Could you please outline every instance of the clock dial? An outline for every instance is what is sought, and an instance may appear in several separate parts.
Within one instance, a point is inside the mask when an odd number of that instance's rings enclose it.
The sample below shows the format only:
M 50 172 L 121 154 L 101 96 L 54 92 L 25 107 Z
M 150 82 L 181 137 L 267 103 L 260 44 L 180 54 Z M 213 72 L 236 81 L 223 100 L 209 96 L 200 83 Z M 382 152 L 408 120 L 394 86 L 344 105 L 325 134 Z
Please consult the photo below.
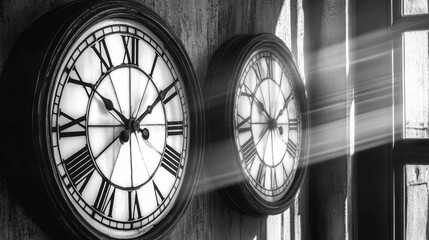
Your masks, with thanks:
M 307 102 L 304 86 L 290 52 L 282 41 L 272 34 L 239 35 L 224 43 L 216 52 L 212 59 L 205 84 L 205 101 L 208 138 L 207 161 L 209 172 L 213 178 L 225 177 L 222 191 L 228 200 L 243 212 L 253 215 L 279 214 L 287 209 L 296 197 L 305 176 L 308 159 L 308 131 Z
M 78 212 L 89 224 L 107 235 L 119 238 L 131 238 L 141 235 L 162 220 L 170 210 L 182 185 L 186 167 L 189 129 L 187 99 L 180 75 L 162 43 L 153 32 L 138 23 L 123 19 L 111 19 L 97 23 L 86 30 L 67 53 L 56 79 L 51 104 L 51 130 L 52 149 L 57 173 L 68 198 Z
M 238 148 L 239 156 L 246 175 L 255 191 L 264 199 L 271 202 L 277 201 L 283 197 L 290 187 L 298 166 L 300 151 L 300 114 L 298 109 L 294 91 L 291 86 L 290 75 L 284 70 L 285 66 L 273 52 L 266 50 L 260 50 L 247 60 L 236 91 L 234 117 L 236 144 Z

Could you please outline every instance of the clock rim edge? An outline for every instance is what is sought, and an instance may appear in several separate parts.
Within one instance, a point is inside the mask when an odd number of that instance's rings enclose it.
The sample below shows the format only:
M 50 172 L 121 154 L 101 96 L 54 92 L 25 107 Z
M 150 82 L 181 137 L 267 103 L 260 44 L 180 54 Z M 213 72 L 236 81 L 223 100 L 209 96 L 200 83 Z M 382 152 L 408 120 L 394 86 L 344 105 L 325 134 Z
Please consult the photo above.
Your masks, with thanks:
M 222 137 L 226 143 L 222 145 L 232 163 L 228 165 L 239 174 L 235 176 L 233 181 L 240 182 L 236 185 L 222 186 L 221 192 L 226 198 L 230 202 L 241 211 L 247 214 L 256 216 L 261 215 L 266 215 L 279 214 L 288 208 L 296 197 L 304 181 L 307 171 L 310 138 L 309 131 L 310 124 L 308 110 L 308 102 L 305 89 L 295 62 L 293 56 L 282 40 L 270 33 L 262 33 L 260 34 L 254 34 L 238 35 L 231 38 L 221 45 L 215 53 L 209 65 L 209 70 L 206 76 L 205 96 L 206 116 L 207 124 L 208 128 L 214 120 L 215 114 L 210 111 L 214 105 L 215 100 L 210 97 L 214 95 L 221 94 L 218 89 L 223 89 L 226 93 L 221 96 L 225 99 L 220 105 L 224 107 L 223 118 L 218 117 L 217 120 L 222 121 L 222 125 L 226 130 Z M 277 57 L 281 58 L 286 67 L 290 69 L 292 74 L 297 76 L 291 81 L 298 89 L 299 101 L 303 122 L 302 161 L 300 158 L 298 167 L 290 188 L 281 200 L 274 202 L 269 202 L 261 198 L 255 191 L 247 180 L 244 172 L 241 166 L 241 162 L 235 140 L 234 128 L 233 128 L 235 88 L 238 86 L 241 73 L 247 61 L 256 50 L 266 48 L 276 49 Z M 213 168 L 212 163 L 219 160 L 212 156 L 215 152 L 212 145 L 219 143 L 220 139 L 212 136 L 214 132 L 208 129 L 207 148 L 206 156 L 209 168 Z M 215 82 L 223 85 L 214 91 Z M 225 66 L 228 70 L 218 70 Z M 212 176 L 217 174 L 212 171 Z M 224 79 L 231 79 L 228 82 Z M 222 83 L 222 80 L 228 83 Z M 226 52 L 231 49 L 230 53 Z

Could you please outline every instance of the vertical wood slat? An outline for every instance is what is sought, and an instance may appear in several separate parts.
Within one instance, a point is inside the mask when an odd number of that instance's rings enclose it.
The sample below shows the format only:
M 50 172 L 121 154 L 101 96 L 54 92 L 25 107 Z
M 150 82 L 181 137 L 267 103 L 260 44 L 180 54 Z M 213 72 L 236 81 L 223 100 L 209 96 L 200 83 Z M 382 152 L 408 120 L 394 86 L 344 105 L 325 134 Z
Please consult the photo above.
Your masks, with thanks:
M 290 238 L 291 240 L 295 240 L 295 219 L 296 215 L 295 206 L 295 201 L 292 206 L 291 204 L 290 211 Z
M 290 29 L 291 35 L 291 49 L 296 61 L 298 58 L 298 43 L 297 45 L 298 39 L 298 14 L 297 9 L 298 11 L 297 4 L 297 0 L 291 0 L 290 5 L 290 23 L 291 31 Z
M 303 1 L 305 0 L 297 0 L 297 52 L 298 50 L 297 57 L 297 61 L 301 75 L 302 79 L 305 85 L 306 79 L 305 69 L 304 48 L 304 39 L 305 27 L 304 29 L 305 24 L 304 19 L 305 19 L 303 7 Z
M 312 234 L 317 239 L 345 239 L 345 201 L 347 197 L 347 159 L 346 155 L 347 145 L 347 118 L 346 113 L 347 109 L 346 102 L 347 92 L 346 71 L 345 64 L 346 60 L 345 37 L 345 2 L 332 0 L 307 0 L 305 8 L 306 44 L 308 44 L 308 52 L 306 59 L 307 84 L 310 105 L 311 132 L 311 150 L 309 173 L 310 177 L 309 216 Z
M 285 219 L 284 213 L 282 213 L 281 216 L 281 240 L 287 239 L 285 237 L 286 232 L 284 226 L 283 228 Z
M 298 197 L 295 201 L 294 205 L 295 207 L 295 227 L 294 236 L 295 240 L 301 240 L 303 239 L 301 234 L 302 224 L 301 219 L 302 213 L 300 208 L 302 207 L 301 200 L 300 202 L 301 197 Z M 299 194 L 301 195 L 301 191 Z

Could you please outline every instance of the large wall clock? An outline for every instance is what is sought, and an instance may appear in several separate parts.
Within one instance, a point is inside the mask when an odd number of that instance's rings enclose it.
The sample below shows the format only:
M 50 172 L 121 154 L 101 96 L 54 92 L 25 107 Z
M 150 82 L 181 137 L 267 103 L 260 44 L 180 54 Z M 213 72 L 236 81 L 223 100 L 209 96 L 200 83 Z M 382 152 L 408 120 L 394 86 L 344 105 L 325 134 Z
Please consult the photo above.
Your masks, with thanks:
M 305 174 L 308 160 L 308 126 L 306 93 L 296 65 L 291 54 L 283 42 L 275 36 L 268 34 L 238 36 L 233 38 L 221 46 L 212 59 L 205 84 L 205 96 L 207 127 L 209 140 L 207 158 L 214 179 L 220 179 L 224 183 L 216 183 L 225 189 L 226 195 L 238 208 L 247 213 L 256 215 L 280 213 L 286 209 L 297 194 Z
M 9 83 L 9 156 L 16 170 L 12 180 L 21 182 L 20 191 L 31 207 L 50 225 L 60 225 L 71 233 L 72 238 L 109 239 L 157 238 L 169 229 L 185 211 L 193 195 L 201 167 L 204 133 L 201 92 L 190 61 L 179 39 L 166 24 L 156 14 L 139 4 L 128 1 L 79 1 L 62 7 L 47 14 L 34 24 L 19 40 L 9 58 L 3 80 Z

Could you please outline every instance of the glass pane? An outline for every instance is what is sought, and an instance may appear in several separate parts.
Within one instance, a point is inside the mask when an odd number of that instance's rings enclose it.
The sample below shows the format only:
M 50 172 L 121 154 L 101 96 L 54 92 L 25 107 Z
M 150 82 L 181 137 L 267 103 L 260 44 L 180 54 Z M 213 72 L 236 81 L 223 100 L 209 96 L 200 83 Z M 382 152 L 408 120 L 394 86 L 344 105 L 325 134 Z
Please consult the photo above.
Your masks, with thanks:
M 424 14 L 429 12 L 428 9 L 428 0 L 403 0 L 403 14 L 405 15 L 409 15 Z
M 429 229 L 428 220 L 428 177 L 429 165 L 405 165 L 405 177 L 406 189 L 405 194 L 406 202 L 406 240 L 426 240 L 428 235 L 428 227 Z
M 429 118 L 429 94 L 428 47 L 428 31 L 415 31 L 411 32 L 405 32 L 403 36 L 404 42 L 404 60 L 403 64 L 404 68 L 404 104 L 404 138 L 428 138 L 429 136 L 428 128 Z

